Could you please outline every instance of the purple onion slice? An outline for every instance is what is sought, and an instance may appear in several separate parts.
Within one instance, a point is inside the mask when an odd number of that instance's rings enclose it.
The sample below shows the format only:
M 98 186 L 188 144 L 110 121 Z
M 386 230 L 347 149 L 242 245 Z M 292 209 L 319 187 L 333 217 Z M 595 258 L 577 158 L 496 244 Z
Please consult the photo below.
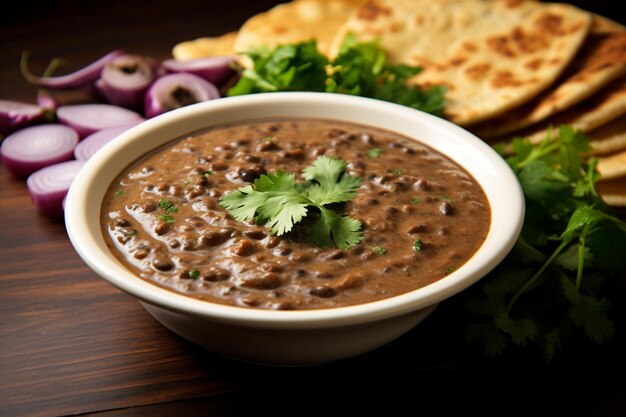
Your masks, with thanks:
M 179 73 L 165 75 L 157 80 L 146 93 L 144 107 L 145 115 L 150 118 L 165 112 L 188 105 L 213 99 L 220 98 L 219 92 L 214 85 L 195 75 L 186 73 Z
M 63 213 L 63 201 L 68 191 L 73 180 L 85 162 L 81 161 L 72 160 L 48 166 L 37 171 L 28 177 L 27 182 L 27 186 L 32 200 L 38 211 L 42 214 L 49 217 L 58 218 L 62 217 Z
M 0 148 L 0 154 L 2 162 L 9 171 L 19 178 L 24 178 L 41 168 L 71 159 L 73 155 L 73 151 L 79 140 L 78 133 L 68 126 L 45 124 L 25 128 L 14 133 L 6 138 Z
M 215 85 L 219 85 L 224 82 L 236 72 L 231 66 L 235 61 L 235 56 L 214 56 L 212 57 L 200 58 L 196 59 L 181 61 L 173 59 L 169 59 L 162 62 L 162 67 L 169 73 L 188 73 L 196 75 L 210 82 Z
M 43 120 L 44 118 L 44 109 L 41 107 L 36 105 L 6 100 L 0 100 L 0 135 L 6 135 L 18 129 Z
M 157 64 L 152 58 L 136 55 L 125 55 L 127 54 L 116 57 L 107 63 L 102 71 L 100 79 L 96 83 L 96 87 L 101 95 L 111 104 L 133 109 L 141 109 L 143 104 L 143 100 L 145 93 L 156 77 L 156 72 Z
M 85 137 L 101 129 L 143 121 L 143 117 L 136 112 L 117 106 L 106 104 L 79 104 L 77 105 L 62 106 L 57 109 L 57 117 L 62 124 L 69 126 L 75 129 L 81 137 Z
M 95 103 L 98 99 L 95 87 L 93 83 L 89 83 L 79 87 L 69 89 L 57 90 L 41 88 L 38 92 L 37 97 L 37 102 L 40 106 L 49 111 L 54 111 L 61 106 L 76 104 Z
M 119 50 L 115 50 L 105 55 L 99 59 L 85 67 L 75 72 L 61 76 L 45 77 L 41 77 L 31 74 L 28 68 L 28 53 L 23 53 L 21 61 L 21 67 L 22 73 L 28 82 L 43 87 L 54 89 L 60 89 L 75 88 L 95 81 L 100 75 L 105 65 L 116 57 L 125 53 Z
M 102 129 L 84 138 L 74 149 L 74 155 L 75 159 L 85 161 L 92 157 L 92 156 L 106 144 L 114 139 L 122 133 L 139 123 L 138 121 L 127 125 L 118 126 Z

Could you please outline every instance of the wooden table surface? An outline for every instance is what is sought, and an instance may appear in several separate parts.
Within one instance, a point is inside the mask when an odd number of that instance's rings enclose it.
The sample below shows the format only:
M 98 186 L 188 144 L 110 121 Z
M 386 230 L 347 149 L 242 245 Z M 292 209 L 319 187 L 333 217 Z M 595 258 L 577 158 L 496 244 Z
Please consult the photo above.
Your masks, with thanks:
M 383 348 L 357 358 L 323 366 L 303 368 L 273 368 L 240 363 L 206 352 L 165 329 L 146 313 L 137 301 L 98 278 L 79 258 L 71 246 L 62 223 L 39 217 L 32 207 L 23 181 L 14 179 L 0 165 L 0 416 L 179 416 L 285 414 L 383 412 L 387 415 L 416 414 L 425 410 L 494 410 L 503 416 L 526 412 L 537 414 L 551 411 L 556 415 L 626 415 L 625 328 L 619 328 L 617 338 L 604 348 L 582 344 L 548 366 L 527 355 L 514 355 L 504 359 L 486 359 L 465 344 L 458 318 L 462 313 L 454 301 L 443 303 L 425 323 Z M 34 71 L 40 71 L 51 57 L 65 57 L 78 67 L 116 48 L 166 59 L 177 42 L 236 29 L 250 15 L 268 8 L 272 1 L 124 1 L 95 2 L 65 0 L 17 4 L 3 11 L 0 26 L 0 98 L 33 102 L 36 91 L 22 79 L 17 66 L 22 49 L 30 49 Z M 625 16 L 607 1 L 577 2 L 623 22 Z M 626 300 L 622 292 L 616 300 Z

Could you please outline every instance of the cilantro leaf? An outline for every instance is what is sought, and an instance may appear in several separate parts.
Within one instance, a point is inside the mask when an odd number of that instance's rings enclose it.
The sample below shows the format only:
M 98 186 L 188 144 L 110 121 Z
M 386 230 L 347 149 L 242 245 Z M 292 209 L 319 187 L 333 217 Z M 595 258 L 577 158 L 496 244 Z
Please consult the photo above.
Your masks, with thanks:
M 346 174 L 347 163 L 340 159 L 320 155 L 309 167 L 305 168 L 302 175 L 308 181 L 304 183 L 297 182 L 295 174 L 280 171 L 261 175 L 253 184 L 232 191 L 220 198 L 220 205 L 225 208 L 234 219 L 241 222 L 252 221 L 265 225 L 271 229 L 271 233 L 279 236 L 289 232 L 309 214 L 312 208 L 319 213 L 319 220 L 308 228 L 305 241 L 323 247 L 336 246 L 341 249 L 345 250 L 359 243 L 363 238 L 361 231 L 361 222 L 348 216 L 338 214 L 326 207 L 327 204 L 345 202 L 355 198 L 361 183 L 360 178 Z
M 233 191 L 223 196 L 220 200 L 220 205 L 225 208 L 234 219 L 240 222 L 246 222 L 254 219 L 258 208 L 260 206 L 266 202 L 270 195 L 260 192 L 255 191 L 251 185 L 250 185 Z
M 558 349 L 563 348 L 581 332 L 595 343 L 603 343 L 614 336 L 615 326 L 610 316 L 610 302 L 602 293 L 606 280 L 618 278 L 626 266 L 622 248 L 626 246 L 626 223 L 613 215 L 598 195 L 595 185 L 599 178 L 596 159 L 587 157 L 589 143 L 584 134 L 567 126 L 550 129 L 542 142 L 535 145 L 521 138 L 513 139 L 510 149 L 514 153 L 507 158 L 507 162 L 518 177 L 524 193 L 526 205 L 526 216 L 521 235 L 514 249 L 496 269 L 475 289 L 467 295 L 465 305 L 469 312 L 481 318 L 481 322 L 466 325 L 467 340 L 480 344 L 487 355 L 498 355 L 505 351 L 509 343 L 521 346 L 532 343 L 539 345 L 546 359 L 552 359 Z
M 317 205 L 322 205 L 350 201 L 356 197 L 357 191 L 361 184 L 361 179 L 355 176 L 344 174 L 347 164 L 343 161 L 337 158 L 333 158 L 326 156 L 319 156 L 313 164 L 303 170 L 303 177 L 308 180 L 317 182 L 308 188 L 308 198 Z
M 406 81 L 420 72 L 422 68 L 405 65 L 387 65 L 386 55 L 377 41 L 359 42 L 354 34 L 347 34 L 336 58 L 331 62 L 317 50 L 316 41 L 307 41 L 294 44 L 280 45 L 273 49 L 265 47 L 252 50 L 246 53 L 253 64 L 253 69 L 242 70 L 240 80 L 228 92 L 229 96 L 266 92 L 289 91 L 309 91 L 337 93 L 363 96 L 396 103 L 438 115 L 442 115 L 445 104 L 445 88 L 441 86 L 434 86 L 427 89 L 409 85 Z
M 562 277 L 561 282 L 565 296 L 571 302 L 572 306 L 569 311 L 569 315 L 575 324 L 584 328 L 586 334 L 597 343 L 604 343 L 614 335 L 614 326 L 612 322 L 605 317 L 606 311 L 610 306 L 607 300 L 598 300 L 590 296 L 581 295 L 574 284 L 567 277 Z
M 353 219 L 348 216 L 341 216 L 330 210 L 320 206 L 320 220 L 311 227 L 310 232 L 306 239 L 307 242 L 323 247 L 328 247 L 334 244 L 342 250 L 346 250 L 359 243 L 363 238 L 360 231 L 361 225 L 360 221 Z
M 291 45 L 282 45 L 272 50 L 268 48 L 259 48 L 247 53 L 254 63 L 254 69 L 247 69 L 242 72 L 242 76 L 237 84 L 227 92 L 231 96 L 264 92 L 289 91 L 316 91 L 321 92 L 325 90 L 326 71 L 327 59 L 318 52 L 315 41 L 307 41 Z
M 533 340 L 537 335 L 537 328 L 535 323 L 529 319 L 524 319 L 514 320 L 508 315 L 503 313 L 495 317 L 495 324 L 498 329 L 511 336 L 513 343 L 517 345 L 525 345 L 529 341 Z
M 266 226 L 270 228 L 272 233 L 279 236 L 291 231 L 294 225 L 302 220 L 307 214 L 307 205 L 309 205 L 309 201 L 294 190 L 294 192 L 271 193 L 272 195 L 266 202 L 258 207 L 258 211 L 260 219 L 267 219 Z

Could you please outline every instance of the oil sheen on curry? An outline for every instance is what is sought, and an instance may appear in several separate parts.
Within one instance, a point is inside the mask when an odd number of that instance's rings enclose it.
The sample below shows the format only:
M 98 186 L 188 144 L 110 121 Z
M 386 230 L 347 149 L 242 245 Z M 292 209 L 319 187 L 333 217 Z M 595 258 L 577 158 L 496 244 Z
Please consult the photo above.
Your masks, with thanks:
M 480 247 L 488 232 L 491 214 L 485 195 L 474 179 L 458 165 L 423 144 L 392 132 L 355 124 L 313 119 L 272 119 L 220 126 L 179 139 L 132 164 L 112 184 L 102 205 L 102 229 L 111 251 L 130 270 L 144 279 L 172 291 L 210 302 L 246 307 L 281 310 L 322 309 L 366 303 L 409 292 L 441 279 L 463 265 Z M 290 231 L 277 235 L 259 215 L 253 220 L 237 221 L 220 201 L 228 194 L 248 186 L 248 190 L 256 190 L 255 180 L 269 178 L 279 172 L 292 174 L 299 191 L 318 184 L 302 174 L 323 155 L 327 160 L 342 161 L 345 168 L 341 176 L 358 177 L 354 199 L 324 206 L 339 218 L 350 218 L 360 237 L 344 250 L 335 245 L 320 247 L 306 237 L 321 218 L 321 209 L 308 205 L 306 217 Z

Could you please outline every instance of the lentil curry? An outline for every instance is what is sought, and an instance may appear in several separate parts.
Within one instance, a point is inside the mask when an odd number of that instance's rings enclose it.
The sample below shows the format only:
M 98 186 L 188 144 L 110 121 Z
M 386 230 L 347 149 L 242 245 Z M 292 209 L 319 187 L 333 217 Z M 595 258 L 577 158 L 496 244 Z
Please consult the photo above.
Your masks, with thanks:
M 282 310 L 331 308 L 370 302 L 409 292 L 441 279 L 467 261 L 480 247 L 489 230 L 490 209 L 483 191 L 473 178 L 458 165 L 423 144 L 391 132 L 355 124 L 313 119 L 271 119 L 216 127 L 178 140 L 144 157 L 127 168 L 111 185 L 102 207 L 102 229 L 110 249 L 127 268 L 144 279 L 175 292 L 211 302 L 238 306 Z M 237 222 L 220 204 L 221 197 L 251 183 L 260 176 L 279 171 L 294 173 L 300 181 L 303 169 L 315 161 L 322 154 L 347 162 L 346 174 L 362 179 L 356 198 L 332 208 L 361 222 L 362 241 L 346 250 L 319 247 L 303 242 L 297 231 L 278 236 L 254 222 Z

